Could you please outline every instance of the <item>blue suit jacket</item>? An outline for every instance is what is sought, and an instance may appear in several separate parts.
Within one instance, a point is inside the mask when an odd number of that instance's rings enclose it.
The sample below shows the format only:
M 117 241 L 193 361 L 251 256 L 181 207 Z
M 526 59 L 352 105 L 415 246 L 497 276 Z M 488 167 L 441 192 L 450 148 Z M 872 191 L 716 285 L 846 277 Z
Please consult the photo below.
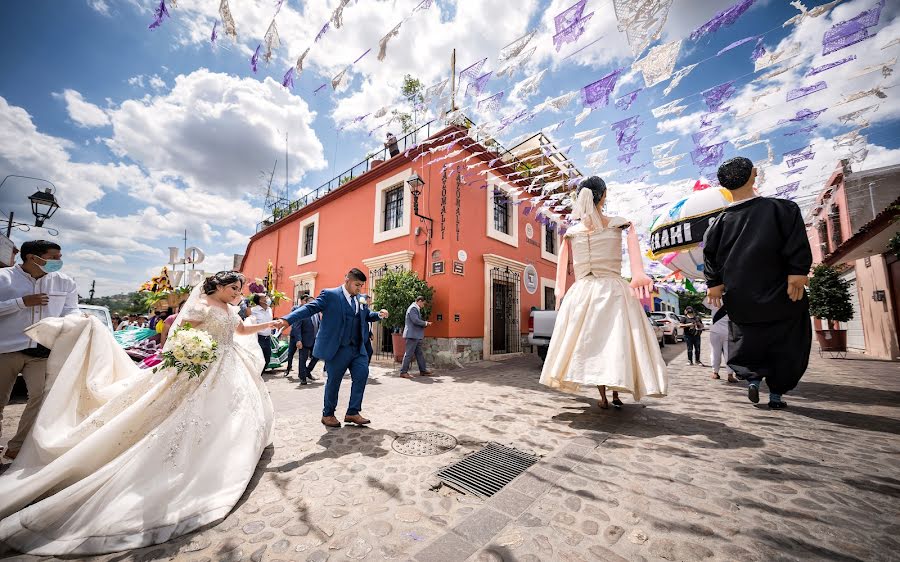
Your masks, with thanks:
M 316 338 L 316 330 L 312 318 L 305 318 L 291 324 L 290 338 L 295 341 L 300 341 L 305 348 L 313 348 Z M 300 308 L 298 305 L 292 308 L 292 312 Z
M 334 358 L 341 344 L 341 335 L 344 331 L 345 311 L 350 306 L 343 294 L 343 287 L 324 289 L 316 299 L 294 310 L 282 319 L 292 325 L 321 312 L 322 318 L 313 351 L 314 356 L 327 362 Z M 369 338 L 369 323 L 381 320 L 378 313 L 370 311 L 368 307 L 360 303 L 359 315 L 355 316 L 358 325 L 351 328 L 359 330 L 360 353 L 366 353 L 365 345 Z

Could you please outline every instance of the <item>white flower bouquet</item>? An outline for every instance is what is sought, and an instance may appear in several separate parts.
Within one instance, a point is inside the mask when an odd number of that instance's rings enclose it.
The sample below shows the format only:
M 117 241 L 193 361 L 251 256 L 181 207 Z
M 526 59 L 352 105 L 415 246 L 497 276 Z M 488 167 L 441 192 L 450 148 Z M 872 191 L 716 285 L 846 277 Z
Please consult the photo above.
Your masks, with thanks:
M 175 368 L 179 375 L 186 371 L 190 378 L 199 377 L 217 357 L 217 342 L 205 331 L 192 328 L 189 323 L 185 323 L 177 329 L 169 336 L 165 348 L 161 354 L 162 361 L 153 371 L 166 368 Z

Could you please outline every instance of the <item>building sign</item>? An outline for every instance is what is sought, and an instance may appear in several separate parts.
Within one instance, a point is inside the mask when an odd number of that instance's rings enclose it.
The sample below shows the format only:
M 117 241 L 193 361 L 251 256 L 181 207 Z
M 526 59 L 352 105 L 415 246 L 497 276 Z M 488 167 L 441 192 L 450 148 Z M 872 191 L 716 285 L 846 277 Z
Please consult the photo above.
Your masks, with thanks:
M 467 261 L 467 254 L 465 250 L 459 250 L 457 256 L 459 261 L 463 263 Z
M 538 247 L 540 247 L 540 245 L 538 242 L 534 240 L 529 238 L 530 239 L 526 239 L 526 243 Z
M 185 258 L 179 258 L 179 248 L 175 247 L 169 247 L 170 254 L 168 275 L 170 284 L 174 287 L 187 286 L 195 286 L 203 282 L 207 276 L 206 272 L 201 269 L 193 269 L 186 271 L 184 267 L 180 270 L 176 268 L 180 265 L 185 266 L 189 264 L 193 268 L 205 260 L 205 253 L 197 247 L 187 247 L 185 250 Z
M 531 223 L 526 223 L 525 230 L 526 236 L 530 241 L 534 236 L 534 229 Z
M 15 251 L 15 244 L 9 238 L 4 235 L 0 234 L 0 266 L 5 267 L 9 267 L 14 265 Z
M 432 270 L 431 275 L 437 275 L 445 273 L 444 265 L 444 261 L 436 261 L 432 263 Z
M 714 219 L 721 213 L 720 209 L 713 212 L 661 225 L 652 231 L 650 237 L 650 247 L 653 254 L 657 256 L 669 252 L 694 246 L 702 241 L 706 231 Z
M 523 278 L 523 283 L 526 290 L 529 294 L 535 294 L 538 287 L 538 275 L 536 269 L 533 265 L 530 264 L 525 267 Z
M 453 264 L 452 272 L 455 274 L 460 275 L 464 275 L 464 263 L 460 261 L 454 261 Z

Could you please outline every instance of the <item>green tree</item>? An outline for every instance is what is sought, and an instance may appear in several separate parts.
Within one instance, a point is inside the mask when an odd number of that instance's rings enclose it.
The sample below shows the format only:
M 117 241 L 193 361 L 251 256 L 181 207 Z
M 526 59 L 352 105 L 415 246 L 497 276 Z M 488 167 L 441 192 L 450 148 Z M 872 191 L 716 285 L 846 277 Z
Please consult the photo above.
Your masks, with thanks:
M 435 289 L 418 277 L 416 273 L 405 270 L 387 272 L 384 277 L 378 281 L 372 306 L 373 310 L 386 309 L 390 316 L 382 321 L 383 325 L 395 332 L 400 330 L 404 327 L 406 310 L 415 300 L 419 296 L 425 297 L 427 305 L 422 312 L 423 318 L 428 318 L 430 311 L 430 303 Z
M 847 322 L 853 318 L 854 314 L 851 302 L 850 288 L 851 282 L 841 278 L 837 269 L 831 266 L 821 264 L 813 268 L 813 273 L 810 283 L 809 291 L 810 313 L 817 318 L 825 319 L 835 322 Z
M 414 130 L 417 122 L 417 107 L 424 102 L 424 86 L 420 80 L 406 73 L 401 90 L 401 95 L 413 105 L 413 113 L 407 113 L 397 110 L 392 110 L 392 114 L 395 120 L 400 122 L 402 132 L 405 134 Z
M 682 292 L 678 292 L 679 306 L 679 310 L 683 315 L 685 308 L 689 306 L 699 313 L 708 313 L 711 311 L 702 303 L 706 296 L 706 293 L 692 292 L 686 290 Z

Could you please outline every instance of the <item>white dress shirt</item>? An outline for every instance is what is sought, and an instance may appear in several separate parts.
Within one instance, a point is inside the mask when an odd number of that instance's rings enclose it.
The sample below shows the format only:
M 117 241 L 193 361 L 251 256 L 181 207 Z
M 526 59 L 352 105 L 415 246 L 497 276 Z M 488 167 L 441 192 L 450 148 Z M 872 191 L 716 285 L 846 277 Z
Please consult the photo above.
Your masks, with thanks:
M 347 300 L 349 305 L 353 308 L 355 314 L 359 314 L 359 305 L 358 298 L 351 296 L 345 286 L 342 285 L 342 290 L 344 295 Z
M 7 353 L 37 347 L 36 343 L 23 333 L 26 328 L 45 318 L 62 316 L 79 313 L 77 289 L 73 279 L 60 272 L 49 273 L 37 279 L 32 277 L 19 265 L 0 269 L 0 353 Z M 49 300 L 47 305 L 29 307 L 24 304 L 23 298 L 29 294 L 48 294 Z
M 251 308 L 251 316 L 253 320 L 253 324 L 264 324 L 273 321 L 273 314 L 271 306 L 264 309 L 258 305 Z M 257 332 L 257 334 L 263 336 L 271 336 L 273 332 L 271 328 Z

